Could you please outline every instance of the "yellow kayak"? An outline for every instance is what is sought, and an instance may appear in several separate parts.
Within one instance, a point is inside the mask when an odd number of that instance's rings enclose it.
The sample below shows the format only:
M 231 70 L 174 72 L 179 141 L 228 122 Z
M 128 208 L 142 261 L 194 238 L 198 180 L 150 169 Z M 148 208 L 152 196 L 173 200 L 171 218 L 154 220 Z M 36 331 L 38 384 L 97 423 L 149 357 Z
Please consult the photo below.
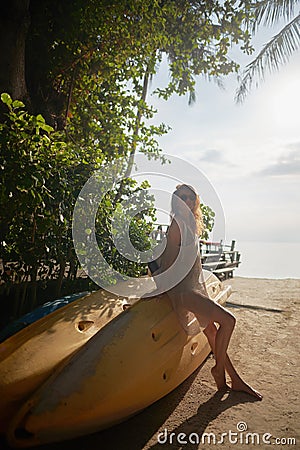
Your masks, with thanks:
M 179 323 L 167 294 L 158 298 L 141 299 L 116 317 L 94 335 L 71 357 L 66 360 L 54 373 L 23 405 L 12 420 L 8 428 L 7 437 L 9 444 L 14 447 L 27 447 L 72 438 L 97 431 L 124 420 L 169 393 L 188 377 L 208 356 L 210 349 L 206 338 L 202 331 L 193 336 L 188 336 Z M 231 292 L 230 286 L 224 288 L 212 273 L 208 278 L 206 284 L 211 297 L 223 305 Z M 149 278 L 144 287 L 148 290 L 153 279 Z
M 98 331 L 111 320 L 123 311 L 122 298 L 103 290 L 99 290 L 68 305 L 40 319 L 9 338 L 0 344 L 0 432 L 5 431 L 9 421 L 28 396 L 34 392 L 55 370 L 59 364 L 75 352 L 83 345 Z

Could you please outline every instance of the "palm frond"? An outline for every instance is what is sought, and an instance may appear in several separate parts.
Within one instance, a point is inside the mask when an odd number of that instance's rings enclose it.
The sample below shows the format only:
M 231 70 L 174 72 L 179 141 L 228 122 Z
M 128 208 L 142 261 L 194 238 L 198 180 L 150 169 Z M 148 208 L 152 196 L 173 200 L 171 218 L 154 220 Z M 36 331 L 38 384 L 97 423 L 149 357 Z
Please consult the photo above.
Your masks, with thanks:
M 238 103 L 242 103 L 252 86 L 255 79 L 258 86 L 258 81 L 264 80 L 266 70 L 271 71 L 278 70 L 281 65 L 287 62 L 293 53 L 300 48 L 300 14 L 299 14 L 289 23 L 265 45 L 256 58 L 252 62 L 247 65 L 242 77 L 238 80 L 240 84 L 236 92 L 235 101 Z
M 298 2 L 299 5 L 299 0 L 265 0 L 257 2 L 253 5 L 254 11 L 254 15 L 253 32 L 256 32 L 259 25 L 272 26 L 278 22 L 282 18 L 287 21 L 291 21 L 292 17 L 294 17 L 294 9 Z
M 195 91 L 189 91 L 188 105 L 190 106 L 196 103 L 196 95 Z

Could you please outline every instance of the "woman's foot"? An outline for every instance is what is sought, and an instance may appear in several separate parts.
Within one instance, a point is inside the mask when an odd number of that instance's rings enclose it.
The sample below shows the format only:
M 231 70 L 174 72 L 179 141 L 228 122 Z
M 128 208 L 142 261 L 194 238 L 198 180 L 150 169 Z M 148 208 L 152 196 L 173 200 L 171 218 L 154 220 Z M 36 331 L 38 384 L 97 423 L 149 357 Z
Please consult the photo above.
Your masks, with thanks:
M 218 390 L 220 390 L 226 387 L 227 387 L 226 382 L 225 374 L 225 370 L 221 371 L 223 370 L 220 371 L 217 366 L 215 366 L 211 369 L 211 373 L 216 383 Z
M 257 391 L 241 379 L 240 380 L 236 380 L 233 382 L 232 383 L 231 389 L 235 391 L 239 391 L 248 393 L 250 395 L 254 396 L 256 399 L 261 400 L 262 400 L 263 396 Z

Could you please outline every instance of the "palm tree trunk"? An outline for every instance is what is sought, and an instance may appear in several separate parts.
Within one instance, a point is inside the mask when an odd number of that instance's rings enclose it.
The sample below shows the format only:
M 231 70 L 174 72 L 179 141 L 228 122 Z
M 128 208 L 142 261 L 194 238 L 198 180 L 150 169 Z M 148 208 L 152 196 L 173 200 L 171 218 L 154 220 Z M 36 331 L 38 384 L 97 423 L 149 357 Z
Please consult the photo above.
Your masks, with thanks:
M 25 45 L 28 29 L 30 24 L 29 5 L 29 0 L 7 0 L 1 1 L 0 10 L 0 92 L 6 92 L 10 94 L 13 99 L 29 100 L 25 78 Z

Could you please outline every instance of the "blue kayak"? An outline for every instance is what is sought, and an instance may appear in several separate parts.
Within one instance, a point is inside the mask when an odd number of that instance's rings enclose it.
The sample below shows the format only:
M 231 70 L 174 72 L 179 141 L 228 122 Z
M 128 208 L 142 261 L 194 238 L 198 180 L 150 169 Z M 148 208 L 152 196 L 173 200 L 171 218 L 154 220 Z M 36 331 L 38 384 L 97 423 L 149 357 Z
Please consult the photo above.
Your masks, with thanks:
M 89 291 L 82 292 L 65 296 L 56 300 L 47 302 L 42 305 L 34 310 L 26 314 L 14 321 L 7 325 L 4 329 L 0 331 L 0 342 L 2 342 L 19 331 L 43 317 L 68 304 L 76 300 L 89 294 Z

